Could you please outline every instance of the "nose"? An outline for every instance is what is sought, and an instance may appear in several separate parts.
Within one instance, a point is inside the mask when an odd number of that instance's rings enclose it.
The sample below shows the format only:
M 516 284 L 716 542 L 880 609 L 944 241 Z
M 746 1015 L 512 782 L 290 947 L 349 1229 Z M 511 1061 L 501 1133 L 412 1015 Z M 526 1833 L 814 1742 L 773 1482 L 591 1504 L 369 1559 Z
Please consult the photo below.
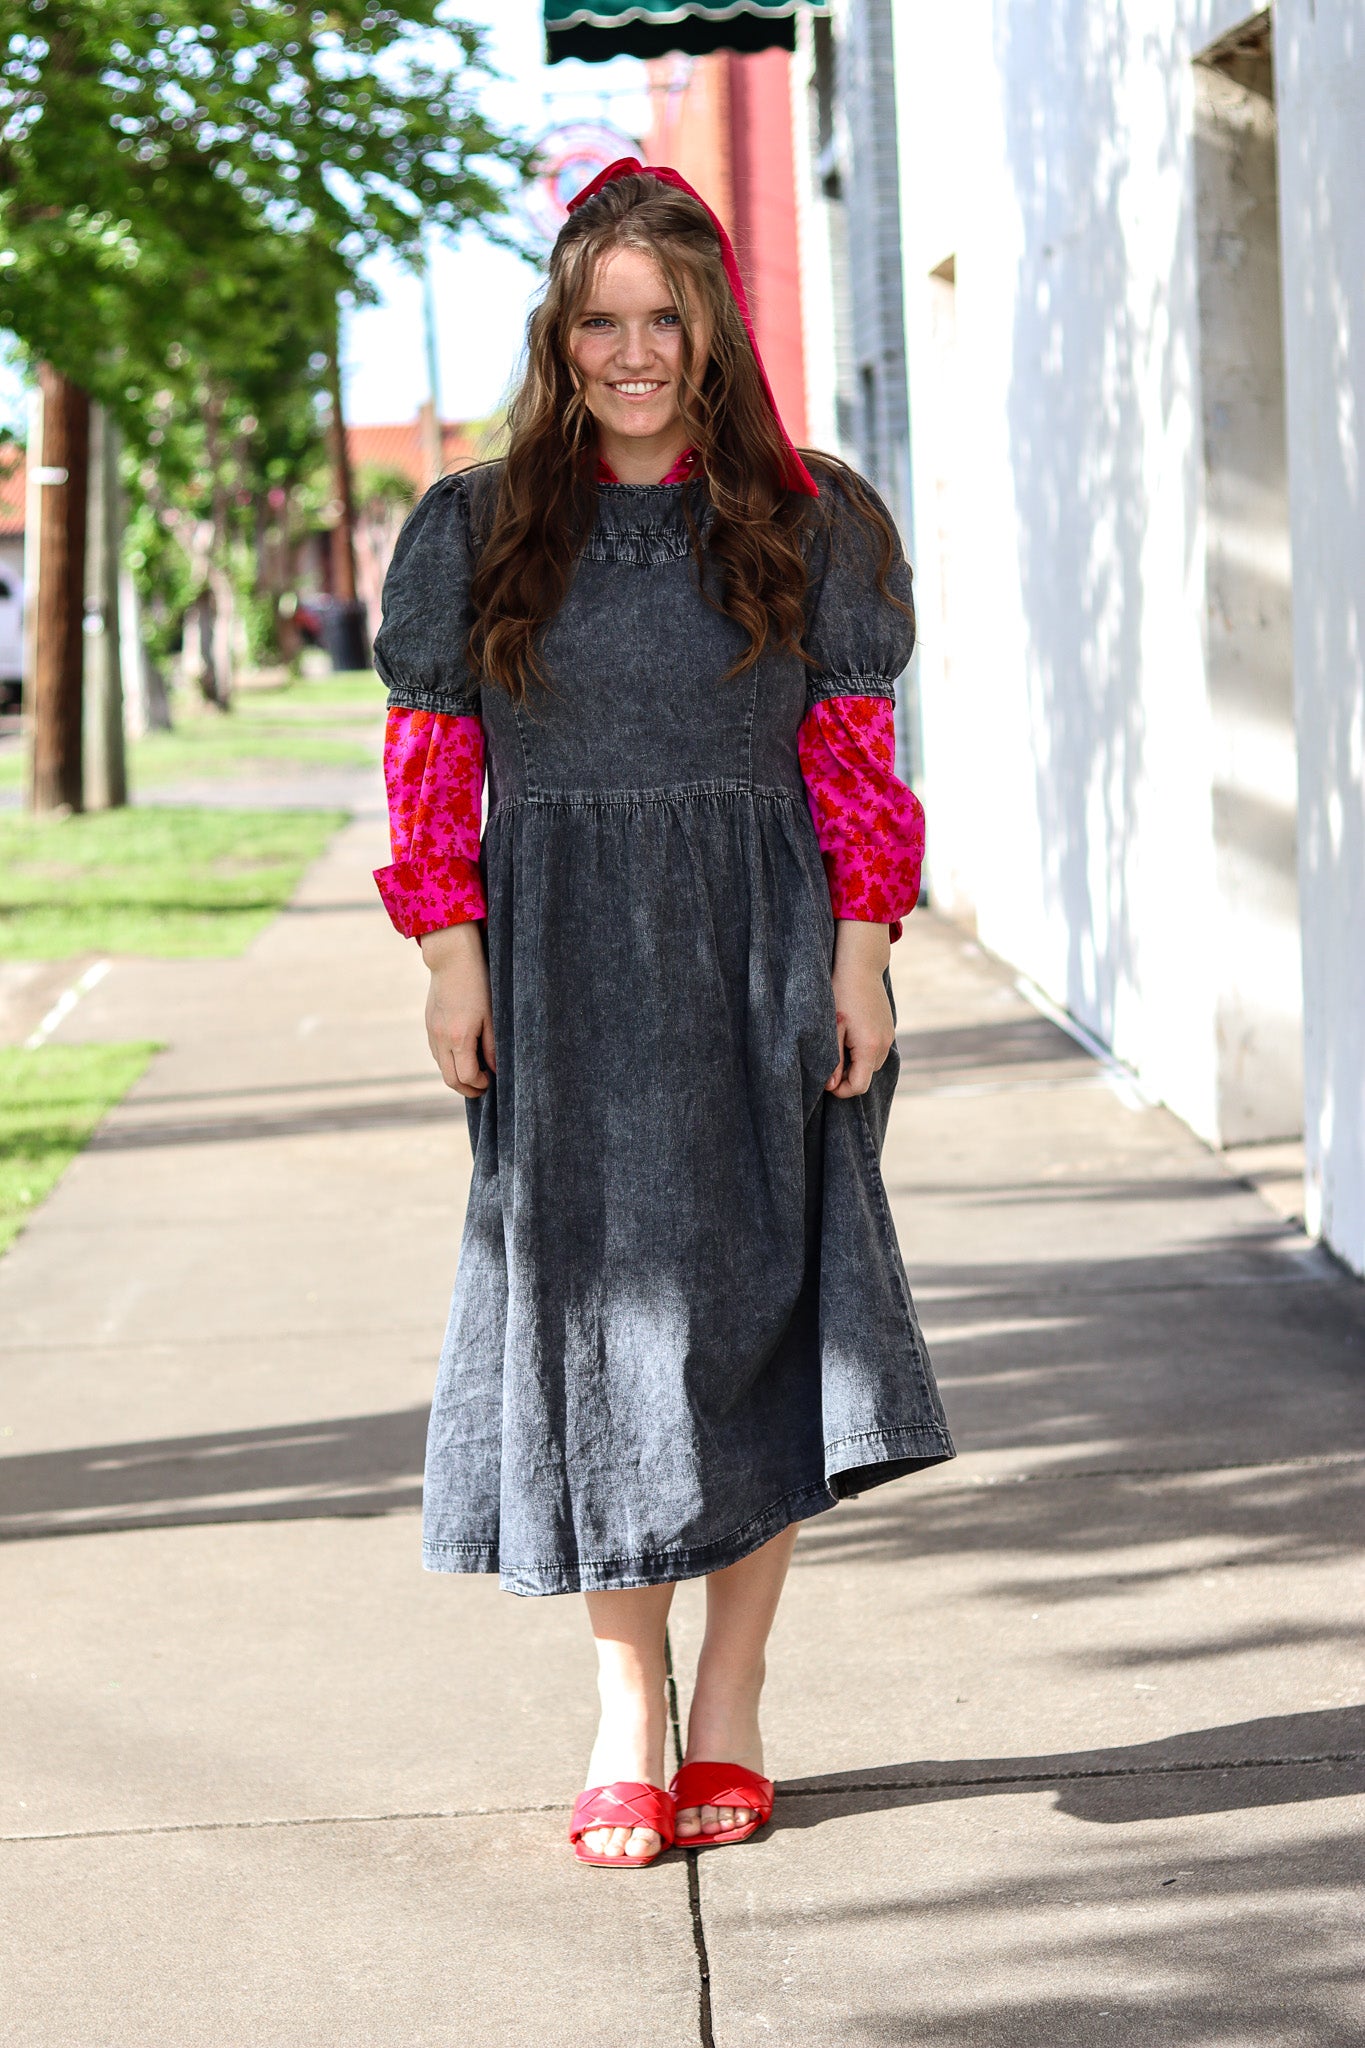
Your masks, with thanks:
M 653 362 L 654 347 L 648 324 L 631 322 L 624 325 L 621 331 L 617 354 L 621 369 L 629 371 L 643 370 Z

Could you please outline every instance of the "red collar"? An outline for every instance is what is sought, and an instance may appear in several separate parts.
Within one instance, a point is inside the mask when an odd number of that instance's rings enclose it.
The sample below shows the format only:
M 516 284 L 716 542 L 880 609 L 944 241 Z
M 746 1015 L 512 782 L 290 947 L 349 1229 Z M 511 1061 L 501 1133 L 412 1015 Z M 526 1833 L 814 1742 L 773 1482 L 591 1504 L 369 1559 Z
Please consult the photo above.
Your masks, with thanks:
M 695 450 L 689 447 L 682 452 L 668 472 L 660 481 L 660 486 L 679 484 L 687 481 L 692 474 L 697 458 Z M 597 480 L 599 484 L 619 484 L 620 479 L 605 459 L 599 454 L 597 464 Z

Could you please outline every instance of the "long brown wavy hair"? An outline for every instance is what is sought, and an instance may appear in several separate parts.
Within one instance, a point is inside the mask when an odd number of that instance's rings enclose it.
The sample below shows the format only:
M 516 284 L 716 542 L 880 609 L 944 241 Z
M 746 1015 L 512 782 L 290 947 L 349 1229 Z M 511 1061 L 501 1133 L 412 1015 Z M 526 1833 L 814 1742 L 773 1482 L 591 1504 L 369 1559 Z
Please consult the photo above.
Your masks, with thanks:
M 704 209 L 691 197 L 643 173 L 616 178 L 569 216 L 552 249 L 547 287 L 529 322 L 527 368 L 509 412 L 510 439 L 492 519 L 471 582 L 470 670 L 521 701 L 532 683 L 545 683 L 540 636 L 563 602 L 577 559 L 595 520 L 596 431 L 570 351 L 570 339 L 605 253 L 624 246 L 642 250 L 656 262 L 674 297 L 684 337 L 680 409 L 711 512 L 703 539 L 690 488 L 683 495 L 700 589 L 747 634 L 747 647 L 728 674 L 747 671 L 770 646 L 801 654 L 809 536 L 814 523 L 829 516 L 823 486 L 835 477 L 870 545 L 869 566 L 883 592 L 900 548 L 895 531 L 856 473 L 825 455 L 805 457 L 823 491 L 819 503 L 784 486 L 785 447 L 724 269 L 719 239 Z M 704 373 L 697 377 L 699 323 L 710 334 Z

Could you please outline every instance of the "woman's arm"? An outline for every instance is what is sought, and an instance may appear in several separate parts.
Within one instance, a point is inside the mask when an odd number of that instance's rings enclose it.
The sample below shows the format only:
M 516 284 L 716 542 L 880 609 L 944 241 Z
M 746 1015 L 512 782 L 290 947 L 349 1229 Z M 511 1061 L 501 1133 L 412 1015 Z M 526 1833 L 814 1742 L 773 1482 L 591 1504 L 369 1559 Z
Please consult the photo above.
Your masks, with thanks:
M 883 977 L 889 963 L 890 937 L 887 924 L 841 920 L 836 924 L 836 941 L 832 980 L 840 1053 L 839 1063 L 825 1088 L 842 1099 L 866 1093 L 874 1073 L 884 1064 L 895 1037 L 894 1017 Z
M 480 925 L 470 921 L 424 935 L 419 942 L 430 976 L 425 1015 L 428 1044 L 446 1085 L 467 1098 L 477 1098 L 487 1091 L 490 1074 L 497 1072 L 489 977 Z

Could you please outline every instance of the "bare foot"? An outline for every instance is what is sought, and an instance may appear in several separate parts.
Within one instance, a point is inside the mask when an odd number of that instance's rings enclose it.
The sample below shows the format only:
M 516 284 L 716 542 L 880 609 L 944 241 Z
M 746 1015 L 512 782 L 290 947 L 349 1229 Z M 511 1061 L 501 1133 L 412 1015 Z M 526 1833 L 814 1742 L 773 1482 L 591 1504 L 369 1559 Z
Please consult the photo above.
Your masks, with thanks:
M 603 1676 L 598 1680 L 603 1710 L 587 1773 L 587 1787 L 606 1786 L 618 1781 L 641 1782 L 661 1786 L 664 1782 L 664 1758 L 667 1723 L 666 1699 L 661 1685 L 647 1693 L 620 1680 Z M 611 1857 L 647 1857 L 657 1854 L 662 1846 L 659 1834 L 650 1828 L 597 1827 L 584 1832 L 583 1843 L 596 1854 Z
M 763 1748 L 758 1715 L 764 1672 L 761 1665 L 756 1672 L 740 1679 L 710 1680 L 700 1671 L 689 1717 L 685 1762 L 713 1761 L 740 1765 L 761 1775 L 763 1771 Z M 680 1808 L 675 1819 L 678 1841 L 749 1825 L 757 1817 L 754 1808 L 705 1806 Z

